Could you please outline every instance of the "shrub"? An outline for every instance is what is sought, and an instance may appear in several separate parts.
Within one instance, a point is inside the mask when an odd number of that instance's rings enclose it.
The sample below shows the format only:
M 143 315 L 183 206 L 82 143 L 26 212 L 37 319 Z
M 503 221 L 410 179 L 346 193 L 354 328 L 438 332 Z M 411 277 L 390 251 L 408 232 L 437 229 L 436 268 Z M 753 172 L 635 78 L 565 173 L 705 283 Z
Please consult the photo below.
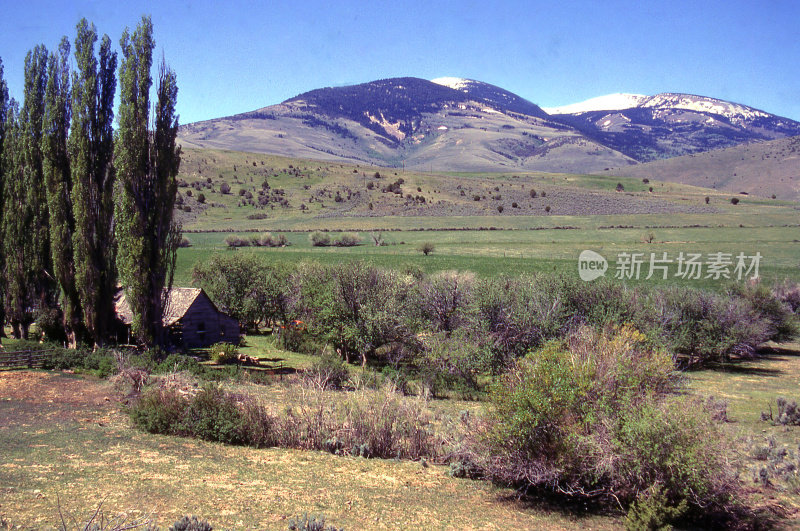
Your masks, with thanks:
M 238 351 L 238 347 L 230 343 L 221 342 L 213 345 L 209 348 L 209 356 L 212 361 L 220 364 L 231 363 L 237 361 Z
M 179 247 L 183 248 L 187 248 L 192 246 L 191 242 L 188 238 L 184 236 L 179 243 Z
M 434 252 L 435 248 L 433 244 L 429 242 L 425 242 L 418 247 L 419 252 L 426 256 Z
M 433 433 L 430 416 L 423 400 L 403 397 L 391 386 L 378 391 L 364 390 L 343 394 L 316 388 L 304 388 L 291 406 L 278 415 L 274 415 L 250 398 L 233 395 L 209 384 L 194 395 L 181 393 L 179 389 L 162 387 L 147 389 L 130 408 L 131 419 L 137 428 L 156 433 L 194 437 L 231 444 L 247 444 L 258 447 L 277 445 L 283 447 L 326 450 L 336 453 L 351 453 L 365 457 L 404 458 L 436 457 L 442 442 Z
M 238 236 L 234 235 L 230 235 L 225 238 L 225 243 L 228 247 L 232 248 L 243 247 L 247 247 L 251 245 L 251 240 Z
M 162 374 L 185 371 L 193 375 L 197 376 L 203 373 L 203 369 L 196 359 L 190 356 L 174 353 L 168 356 L 161 362 L 156 365 L 153 370 L 154 373 Z
M 794 337 L 798 332 L 798 321 L 791 306 L 776 296 L 776 292 L 759 282 L 750 282 L 743 284 L 734 284 L 729 292 L 732 296 L 741 298 L 748 302 L 754 313 L 769 325 L 768 338 L 777 341 L 785 341 Z
M 470 319 L 474 308 L 474 300 L 475 276 L 471 273 L 460 273 L 456 271 L 445 271 L 432 275 L 418 285 L 419 308 L 422 316 L 428 327 L 436 331 L 451 332 L 466 325 Z
M 644 336 L 633 329 L 624 327 L 612 333 L 599 334 L 585 328 L 565 342 L 551 342 L 518 361 L 492 392 L 492 408 L 471 457 L 486 475 L 498 482 L 524 489 L 543 489 L 581 498 L 604 494 L 627 506 L 635 502 L 638 494 L 658 485 L 661 490 L 659 507 L 688 508 L 694 515 L 706 515 L 730 509 L 737 484 L 723 457 L 720 436 L 699 403 L 665 394 L 673 386 L 672 361 L 668 353 L 650 348 Z M 646 512 L 641 501 L 631 518 L 639 518 Z M 679 512 L 665 514 L 671 520 Z
M 145 391 L 130 409 L 130 414 L 133 424 L 141 430 L 156 434 L 169 434 L 176 435 L 180 434 L 180 426 L 183 420 L 188 404 L 188 399 L 173 389 L 151 388 Z
M 684 362 L 686 366 L 701 365 L 711 362 L 726 362 L 733 356 L 748 356 L 753 354 L 757 346 L 770 337 L 770 324 L 757 314 L 746 300 L 726 294 L 717 294 L 700 290 L 672 288 L 660 290 L 654 294 L 655 321 L 662 332 L 668 346 L 673 352 L 686 356 Z
M 52 344 L 33 342 L 21 342 L 16 346 L 20 350 L 43 350 L 54 349 L 44 360 L 42 367 L 49 370 L 74 370 L 80 372 L 87 372 L 101 378 L 107 378 L 117 372 L 117 364 L 115 352 L 107 349 L 87 350 L 82 348 L 74 349 L 59 348 Z
M 796 314 L 800 314 L 800 283 L 785 280 L 783 283 L 774 285 L 773 290 L 772 289 L 774 297 L 784 304 L 786 304 L 791 311 Z
M 236 398 L 213 385 L 208 384 L 193 396 L 187 396 L 181 393 L 179 389 L 162 387 L 147 389 L 131 408 L 130 413 L 134 425 L 141 429 L 152 433 L 187 436 L 231 444 L 245 444 L 251 439 L 243 413 L 238 407 Z
M 310 239 L 312 244 L 312 246 L 319 247 L 329 246 L 331 243 L 331 239 L 329 234 L 321 232 L 315 232 L 310 235 Z
M 773 417 L 771 404 L 769 413 L 762 412 L 761 416 L 762 420 L 772 420 L 773 424 L 787 426 L 787 425 L 800 426 L 800 410 L 795 400 L 788 400 L 782 397 L 777 397 L 776 402 L 777 415 Z
M 349 371 L 346 364 L 337 356 L 332 355 L 328 353 L 324 353 L 321 357 L 314 362 L 303 374 L 305 380 L 315 386 L 321 389 L 342 389 L 348 381 L 349 377 Z
M 205 440 L 233 444 L 244 444 L 248 443 L 245 420 L 233 397 L 225 392 L 219 387 L 209 384 L 204 387 L 189 401 L 188 406 L 183 411 L 183 417 L 179 425 L 180 434 L 188 435 Z
M 488 372 L 491 366 L 491 353 L 488 348 L 473 338 L 466 337 L 461 333 L 449 337 L 445 334 L 437 334 L 426 338 L 424 342 L 424 350 L 415 362 L 418 368 L 423 384 L 434 397 L 442 395 L 444 391 L 453 390 L 465 396 L 470 396 L 475 392 L 480 391 L 479 376 Z
M 326 525 L 325 515 L 312 515 L 304 514 L 301 516 L 290 518 L 288 525 L 288 529 L 291 531 L 341 531 L 331 525 Z M 376 171 L 376 176 L 380 176 L 379 175 Z
M 739 198 L 733 197 L 735 198 L 731 198 L 731 201 L 730 199 L 731 204 L 736 205 L 740 202 Z
M 220 193 L 225 195 L 230 193 L 231 189 L 230 185 L 226 182 L 224 182 L 220 184 Z
M 339 247 L 349 247 L 356 246 L 361 244 L 361 237 L 356 233 L 342 233 L 338 238 L 333 241 L 333 245 Z
M 203 193 L 199 193 L 196 198 L 197 202 L 202 204 L 205 203 L 206 199 L 204 194 Z
M 531 348 L 539 346 L 545 341 L 558 336 L 567 330 L 567 319 L 564 305 L 559 294 L 559 284 L 550 276 L 525 276 L 515 277 L 499 276 L 477 282 L 475 288 L 475 309 L 474 318 L 470 320 L 471 336 L 476 337 L 486 335 L 494 355 L 493 365 L 497 368 L 503 366 L 513 358 L 521 356 Z
M 625 523 L 627 531 L 658 530 L 667 530 L 672 529 L 670 523 L 680 518 L 686 511 L 688 507 L 686 500 L 682 500 L 676 507 L 670 506 L 663 489 L 659 484 L 655 484 L 640 494 L 627 512 Z
M 170 531 L 213 531 L 213 527 L 206 520 L 193 516 L 184 516 L 169 527 Z
M 619 192 L 624 191 L 624 187 L 622 183 L 617 183 L 616 187 L 616 191 Z

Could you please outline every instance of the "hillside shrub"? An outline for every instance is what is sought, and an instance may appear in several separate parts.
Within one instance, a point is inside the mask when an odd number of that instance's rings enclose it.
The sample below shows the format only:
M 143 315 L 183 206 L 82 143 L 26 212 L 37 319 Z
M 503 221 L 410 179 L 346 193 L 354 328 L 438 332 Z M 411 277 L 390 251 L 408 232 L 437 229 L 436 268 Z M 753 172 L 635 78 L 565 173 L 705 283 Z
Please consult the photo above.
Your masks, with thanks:
M 307 513 L 302 514 L 304 515 L 289 518 L 288 529 L 291 531 L 341 531 L 332 525 L 327 525 L 326 520 L 324 515 L 310 515 Z

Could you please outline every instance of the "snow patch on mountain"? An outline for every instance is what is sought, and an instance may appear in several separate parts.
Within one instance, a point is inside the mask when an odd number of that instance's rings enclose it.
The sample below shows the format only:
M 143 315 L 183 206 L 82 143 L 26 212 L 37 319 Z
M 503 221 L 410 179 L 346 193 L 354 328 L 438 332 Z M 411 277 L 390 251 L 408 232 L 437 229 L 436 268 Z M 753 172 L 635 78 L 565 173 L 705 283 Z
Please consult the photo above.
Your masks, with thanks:
M 715 114 L 727 117 L 734 123 L 752 120 L 756 118 L 766 118 L 772 115 L 747 106 L 707 97 L 677 93 L 663 93 L 648 98 L 639 106 L 649 108 L 663 108 L 667 107 L 698 112 Z
M 620 93 L 616 93 L 597 97 L 581 102 L 555 107 L 543 108 L 543 110 L 549 114 L 573 114 L 592 111 L 603 110 L 620 110 L 637 107 L 649 98 L 645 95 Z
M 431 80 L 434 83 L 451 88 L 457 90 L 464 90 L 470 85 L 474 83 L 474 81 L 467 79 L 455 77 L 442 77 Z

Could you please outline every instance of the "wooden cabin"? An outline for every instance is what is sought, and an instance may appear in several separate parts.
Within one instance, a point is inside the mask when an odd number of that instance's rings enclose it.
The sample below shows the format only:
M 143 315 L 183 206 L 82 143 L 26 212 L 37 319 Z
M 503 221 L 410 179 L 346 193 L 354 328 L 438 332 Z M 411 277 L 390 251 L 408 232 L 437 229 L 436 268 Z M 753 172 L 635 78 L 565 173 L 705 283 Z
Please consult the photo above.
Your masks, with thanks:
M 177 287 L 170 290 L 163 318 L 164 327 L 168 328 L 172 345 L 184 348 L 202 348 L 221 342 L 236 344 L 240 341 L 238 321 L 218 309 L 202 289 Z M 132 313 L 122 290 L 115 299 L 115 307 L 118 318 L 129 333 L 132 320 Z

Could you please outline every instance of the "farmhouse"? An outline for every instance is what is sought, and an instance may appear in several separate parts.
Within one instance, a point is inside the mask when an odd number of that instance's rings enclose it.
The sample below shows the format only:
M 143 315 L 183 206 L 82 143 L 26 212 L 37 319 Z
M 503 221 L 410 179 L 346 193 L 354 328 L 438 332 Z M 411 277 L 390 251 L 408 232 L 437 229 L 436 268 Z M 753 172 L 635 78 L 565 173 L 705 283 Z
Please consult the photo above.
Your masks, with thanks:
M 237 320 L 220 311 L 213 303 L 202 289 L 177 287 L 170 290 L 163 320 L 164 325 L 169 330 L 171 342 L 177 346 L 187 348 L 205 347 L 220 342 L 239 344 L 239 324 Z M 129 334 L 133 315 L 122 289 L 115 299 L 115 308 L 117 316 Z

